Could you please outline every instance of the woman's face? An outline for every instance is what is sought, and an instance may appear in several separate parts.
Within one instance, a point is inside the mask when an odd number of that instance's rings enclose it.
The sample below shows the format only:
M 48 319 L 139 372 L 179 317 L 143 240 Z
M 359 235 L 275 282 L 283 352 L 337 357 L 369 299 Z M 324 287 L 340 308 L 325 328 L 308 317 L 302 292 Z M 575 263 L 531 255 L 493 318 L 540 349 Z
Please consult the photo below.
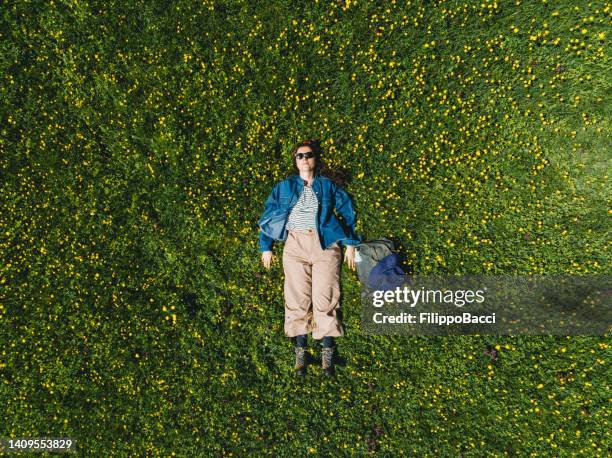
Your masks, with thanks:
M 296 152 L 296 164 L 299 171 L 314 171 L 316 164 L 316 158 L 311 147 L 307 146 L 300 146 Z M 300 160 L 300 155 L 306 153 L 310 153 L 314 156 L 309 158 L 303 156 Z

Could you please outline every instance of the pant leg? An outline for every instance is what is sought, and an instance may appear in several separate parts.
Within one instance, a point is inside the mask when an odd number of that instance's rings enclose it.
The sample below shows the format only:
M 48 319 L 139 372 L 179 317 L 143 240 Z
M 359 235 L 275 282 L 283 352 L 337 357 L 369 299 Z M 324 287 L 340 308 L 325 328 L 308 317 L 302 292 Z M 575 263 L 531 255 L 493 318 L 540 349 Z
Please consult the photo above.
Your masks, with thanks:
M 284 330 L 287 338 L 309 333 L 312 328 L 312 301 L 311 297 L 312 285 L 311 278 L 312 268 L 308 254 L 308 248 L 305 244 L 301 234 L 290 232 L 284 246 L 283 253 L 283 264 L 285 276 L 284 290 L 285 302 L 285 315 Z
M 314 321 L 312 334 L 314 339 L 319 340 L 326 336 L 335 337 L 344 336 L 344 331 L 338 316 L 340 293 L 340 277 L 342 252 L 340 247 L 336 242 L 326 250 L 322 250 L 317 236 L 316 242 L 313 246 L 312 287 L 313 315 Z

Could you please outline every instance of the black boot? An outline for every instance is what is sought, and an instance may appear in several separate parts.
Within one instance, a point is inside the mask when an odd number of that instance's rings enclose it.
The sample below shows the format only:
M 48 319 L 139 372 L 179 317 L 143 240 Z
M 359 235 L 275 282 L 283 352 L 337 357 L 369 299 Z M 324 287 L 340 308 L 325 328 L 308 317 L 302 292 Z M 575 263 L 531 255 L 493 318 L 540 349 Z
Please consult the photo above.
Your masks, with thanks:
M 334 376 L 334 351 L 335 347 L 333 346 L 331 347 L 322 347 L 322 366 L 325 376 Z
M 295 349 L 295 370 L 297 375 L 302 376 L 306 375 L 306 347 L 296 346 Z

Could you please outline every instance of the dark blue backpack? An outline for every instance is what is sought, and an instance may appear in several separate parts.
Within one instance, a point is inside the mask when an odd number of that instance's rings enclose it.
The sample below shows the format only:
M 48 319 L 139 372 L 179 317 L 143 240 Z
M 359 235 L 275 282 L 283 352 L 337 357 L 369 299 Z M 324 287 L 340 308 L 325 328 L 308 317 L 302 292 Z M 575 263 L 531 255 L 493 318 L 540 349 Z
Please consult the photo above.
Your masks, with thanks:
M 374 290 L 386 290 L 384 291 L 394 290 L 404 284 L 405 280 L 405 273 L 401 266 L 401 259 L 400 255 L 396 253 L 392 253 L 387 256 L 377 263 L 372 269 L 369 276 L 367 284 L 368 287 Z
M 400 265 L 400 257 L 395 251 L 394 241 L 384 238 L 359 243 L 356 248 L 356 268 L 358 277 L 365 287 L 375 290 L 392 290 L 403 283 L 404 276 L 404 272 Z

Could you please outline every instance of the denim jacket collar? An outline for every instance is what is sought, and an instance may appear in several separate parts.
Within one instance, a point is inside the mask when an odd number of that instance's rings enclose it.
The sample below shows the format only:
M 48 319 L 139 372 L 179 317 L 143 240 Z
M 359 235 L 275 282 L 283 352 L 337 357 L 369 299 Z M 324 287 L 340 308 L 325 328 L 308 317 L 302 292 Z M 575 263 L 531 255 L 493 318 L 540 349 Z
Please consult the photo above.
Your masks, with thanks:
M 295 181 L 301 185 L 303 186 L 303 182 L 304 182 L 303 178 L 298 174 L 297 174 L 293 176 L 294 181 Z M 317 184 L 319 176 L 318 175 L 314 175 L 311 184 L 311 185 L 313 188 L 316 182 Z

